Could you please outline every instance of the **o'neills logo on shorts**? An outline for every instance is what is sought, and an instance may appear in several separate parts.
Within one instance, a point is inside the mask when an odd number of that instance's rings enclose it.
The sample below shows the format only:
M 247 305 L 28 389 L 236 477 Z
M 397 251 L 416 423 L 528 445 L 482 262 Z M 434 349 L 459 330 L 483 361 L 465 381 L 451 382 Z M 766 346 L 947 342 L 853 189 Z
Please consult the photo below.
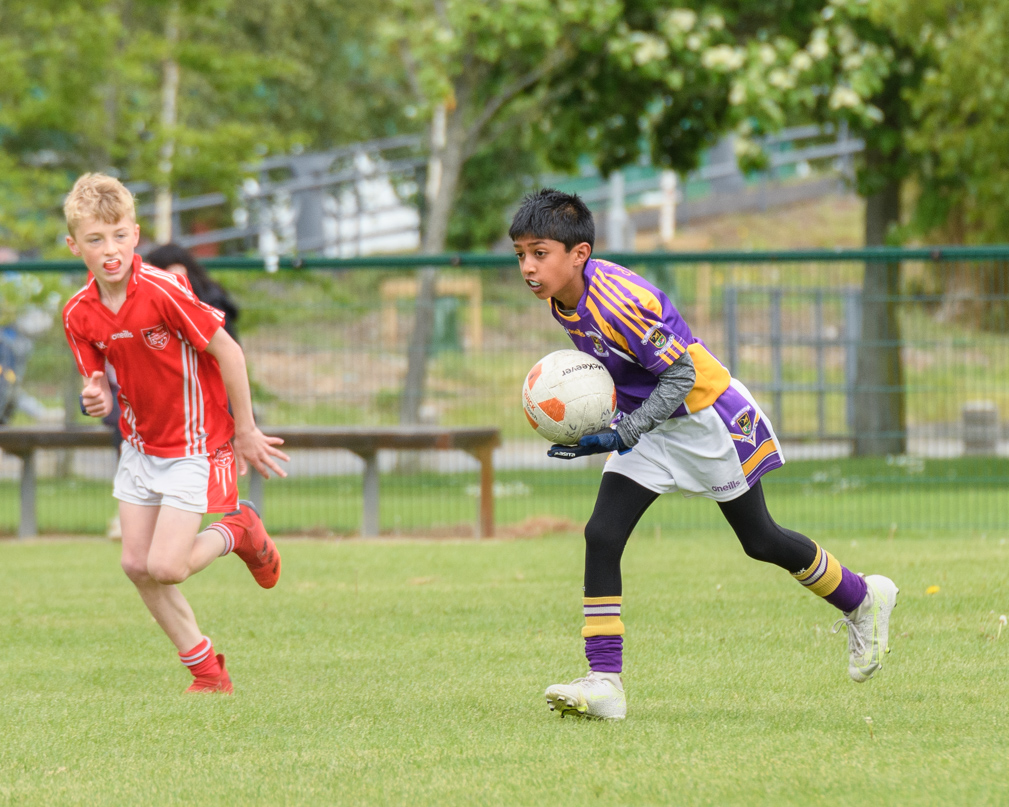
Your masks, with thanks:
M 166 326 L 163 323 L 150 328 L 142 329 L 142 333 L 147 344 L 152 348 L 156 350 L 163 350 L 169 341 L 170 335 Z
M 740 486 L 741 483 L 738 481 L 733 481 L 725 485 L 719 486 L 712 486 L 711 490 L 714 492 L 725 492 L 730 491 Z

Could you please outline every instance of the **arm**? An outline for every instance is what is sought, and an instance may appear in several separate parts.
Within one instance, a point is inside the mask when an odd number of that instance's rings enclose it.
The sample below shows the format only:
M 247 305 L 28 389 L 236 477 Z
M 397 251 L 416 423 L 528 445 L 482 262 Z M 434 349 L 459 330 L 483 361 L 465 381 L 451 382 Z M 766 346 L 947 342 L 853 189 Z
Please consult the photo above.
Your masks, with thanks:
M 682 403 L 695 384 L 696 373 L 689 353 L 685 352 L 658 376 L 658 383 L 649 396 L 638 409 L 624 418 L 609 431 L 582 437 L 577 446 L 555 446 L 548 450 L 548 456 L 566 459 L 571 459 L 592 454 L 616 451 L 625 451 L 637 444 L 641 436 L 667 420 Z
M 235 422 L 235 434 L 233 442 L 240 475 L 245 475 L 247 469 L 246 460 L 265 478 L 269 478 L 269 469 L 281 477 L 286 477 L 286 473 L 273 458 L 289 461 L 289 457 L 275 446 L 283 444 L 283 439 L 265 436 L 255 424 L 246 364 L 242 349 L 222 327 L 217 329 L 207 345 L 206 351 L 217 360 L 230 401 Z
M 632 447 L 637 444 L 641 436 L 667 420 L 683 402 L 695 384 L 696 374 L 689 352 L 684 352 L 675 362 L 658 376 L 657 386 L 639 408 L 621 420 L 616 426 L 616 430 L 626 447 Z

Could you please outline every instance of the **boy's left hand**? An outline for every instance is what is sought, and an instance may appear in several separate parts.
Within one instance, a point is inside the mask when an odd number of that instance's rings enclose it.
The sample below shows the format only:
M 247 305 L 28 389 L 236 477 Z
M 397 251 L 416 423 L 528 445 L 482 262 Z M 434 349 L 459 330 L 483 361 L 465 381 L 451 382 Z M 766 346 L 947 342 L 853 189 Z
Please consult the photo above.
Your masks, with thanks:
M 549 457 L 564 459 L 572 459 L 599 453 L 608 453 L 615 451 L 623 453 L 629 450 L 620 437 L 618 432 L 613 428 L 600 433 L 582 436 L 576 446 L 554 445 L 547 452 Z
M 278 477 L 286 477 L 287 473 L 281 468 L 273 458 L 277 458 L 286 462 L 290 461 L 289 457 L 275 446 L 283 444 L 283 438 L 266 436 L 256 426 L 251 431 L 240 433 L 236 432 L 233 438 L 233 443 L 239 474 L 243 476 L 247 473 L 249 463 L 265 478 L 269 478 L 271 469 Z

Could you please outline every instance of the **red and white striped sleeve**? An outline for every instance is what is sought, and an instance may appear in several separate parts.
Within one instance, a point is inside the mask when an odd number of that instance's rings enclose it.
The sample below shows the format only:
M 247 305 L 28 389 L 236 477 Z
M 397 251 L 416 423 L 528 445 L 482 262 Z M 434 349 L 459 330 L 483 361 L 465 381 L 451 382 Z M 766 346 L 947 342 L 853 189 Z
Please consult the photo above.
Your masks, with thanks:
M 106 358 L 87 338 L 85 333 L 87 306 L 82 304 L 88 287 L 87 286 L 68 300 L 63 312 L 63 320 L 65 335 L 72 352 L 80 374 L 85 377 L 90 377 L 95 371 L 105 371 Z
M 149 268 L 144 266 L 138 279 L 140 283 L 147 284 L 150 298 L 161 312 L 164 317 L 166 325 L 177 331 L 198 350 L 203 351 L 217 330 L 224 325 L 224 313 L 198 300 L 192 292 L 186 279 L 172 273 Z

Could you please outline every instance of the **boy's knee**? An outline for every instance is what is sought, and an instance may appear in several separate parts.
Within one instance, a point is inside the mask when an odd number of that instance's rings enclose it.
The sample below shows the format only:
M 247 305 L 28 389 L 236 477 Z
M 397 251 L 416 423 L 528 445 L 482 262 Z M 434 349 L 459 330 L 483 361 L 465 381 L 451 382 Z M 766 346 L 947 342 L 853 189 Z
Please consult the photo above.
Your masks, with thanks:
M 619 541 L 612 530 L 607 528 L 597 520 L 590 519 L 585 528 L 584 535 L 587 546 L 593 549 L 602 550 L 621 545 Z
M 121 558 L 121 567 L 129 579 L 136 584 L 142 583 L 150 579 L 148 568 L 147 559 L 123 555 Z
M 181 565 L 169 562 L 161 561 L 153 561 L 148 563 L 147 568 L 147 572 L 150 578 L 162 585 L 171 585 L 183 582 L 188 576 L 188 569 Z

